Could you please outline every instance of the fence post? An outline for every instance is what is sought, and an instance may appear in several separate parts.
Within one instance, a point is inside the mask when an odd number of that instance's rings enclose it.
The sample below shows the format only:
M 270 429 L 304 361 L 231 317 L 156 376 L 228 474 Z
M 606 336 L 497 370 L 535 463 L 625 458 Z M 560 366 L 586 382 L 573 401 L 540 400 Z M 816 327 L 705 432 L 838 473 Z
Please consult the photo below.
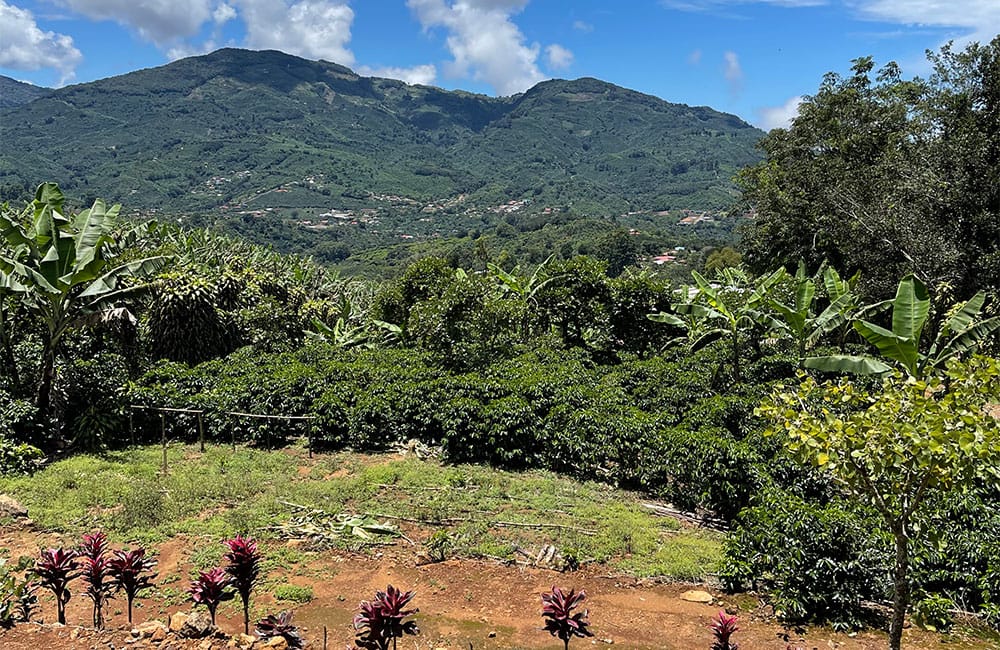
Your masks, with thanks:
M 167 440 L 165 428 L 165 415 L 162 411 L 160 414 L 161 426 L 162 461 L 162 470 L 165 475 L 167 472 Z
M 231 436 L 233 452 L 237 451 L 236 450 L 236 440 L 235 427 L 231 425 Z
M 197 416 L 199 435 L 200 450 L 203 454 L 205 451 L 205 446 L 204 433 L 202 413 L 198 412 Z
M 308 431 L 308 456 L 310 459 L 313 458 L 313 438 L 315 429 L 314 420 L 310 420 Z
M 130 406 L 129 411 L 129 423 L 130 443 L 130 447 L 135 448 L 134 425 L 133 419 L 134 417 L 134 411 Z

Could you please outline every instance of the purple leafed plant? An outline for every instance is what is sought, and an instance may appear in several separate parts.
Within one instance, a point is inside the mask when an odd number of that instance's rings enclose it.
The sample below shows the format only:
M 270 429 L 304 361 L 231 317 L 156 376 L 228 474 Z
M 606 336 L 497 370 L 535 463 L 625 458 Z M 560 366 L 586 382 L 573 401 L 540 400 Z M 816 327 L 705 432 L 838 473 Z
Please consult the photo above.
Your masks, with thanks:
M 576 592 L 572 589 L 567 595 L 559 587 L 553 586 L 552 591 L 541 595 L 543 606 L 542 616 L 546 619 L 544 629 L 564 642 L 564 648 L 568 649 L 570 640 L 574 637 L 590 637 L 594 635 L 587 629 L 589 624 L 588 617 L 588 610 L 574 612 L 578 605 L 586 599 L 585 591 Z
M 256 542 L 251 538 L 238 535 L 235 538 L 223 541 L 229 550 L 224 556 L 228 563 L 225 570 L 232 577 L 232 584 L 241 598 L 243 606 L 245 634 L 249 634 L 249 609 L 251 593 L 258 580 L 260 572 L 261 557 Z
M 82 578 L 87 583 L 86 594 L 93 602 L 93 624 L 98 629 L 103 628 L 103 613 L 106 602 L 113 597 L 114 583 L 109 568 L 109 559 L 106 554 L 108 546 L 106 535 L 102 532 L 84 535 L 83 541 L 78 550 Z
M 233 598 L 233 593 L 228 589 L 232 584 L 232 579 L 225 569 L 217 567 L 205 572 L 200 572 L 198 578 L 190 584 L 188 592 L 195 603 L 205 605 L 209 611 L 212 623 L 215 626 L 216 611 L 220 603 Z
M 357 647 L 366 650 L 387 650 L 391 647 L 395 650 L 397 640 L 406 634 L 413 635 L 419 634 L 419 630 L 415 621 L 405 619 L 417 613 L 417 608 L 405 609 L 415 595 L 414 591 L 403 592 L 389 585 L 385 591 L 377 591 L 374 601 L 362 601 L 359 605 L 359 612 L 354 618 L 353 622 L 357 635 L 355 642 Z
M 715 639 L 713 644 L 711 650 L 738 650 L 738 644 L 732 643 L 730 639 L 733 634 L 740 630 L 737 626 L 737 617 L 728 615 L 723 611 L 719 611 L 717 619 L 713 619 L 711 629 Z
M 65 624 L 65 607 L 71 595 L 67 585 L 79 575 L 76 551 L 59 548 L 41 549 L 39 559 L 35 562 L 34 572 L 38 577 L 40 586 L 53 592 L 56 598 L 58 623 Z
M 297 627 L 291 623 L 292 614 L 289 610 L 276 615 L 269 615 L 256 623 L 255 628 L 255 634 L 263 641 L 277 637 L 283 637 L 290 650 L 299 650 L 304 647 L 304 641 L 300 635 Z
M 109 561 L 108 568 L 116 590 L 124 591 L 127 600 L 128 621 L 131 625 L 133 618 L 133 604 L 138 593 L 153 586 L 152 580 L 156 577 L 151 573 L 157 563 L 153 560 L 145 557 L 145 549 L 139 548 L 131 551 L 125 550 L 115 551 Z

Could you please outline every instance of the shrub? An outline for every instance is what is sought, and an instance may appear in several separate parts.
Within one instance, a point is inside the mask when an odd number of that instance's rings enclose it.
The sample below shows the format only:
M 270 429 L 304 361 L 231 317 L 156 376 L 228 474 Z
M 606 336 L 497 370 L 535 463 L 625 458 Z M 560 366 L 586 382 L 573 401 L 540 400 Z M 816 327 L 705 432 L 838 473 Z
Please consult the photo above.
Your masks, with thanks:
M 259 621 L 255 625 L 255 634 L 263 641 L 279 637 L 283 638 L 290 650 L 297 650 L 304 647 L 304 642 L 297 627 L 291 623 L 292 613 L 286 611 L 276 615 L 269 615 Z
M 737 624 L 737 617 L 728 615 L 721 610 L 711 624 L 711 630 L 714 637 L 714 641 L 711 650 L 739 650 L 739 645 L 731 642 L 731 636 L 739 630 Z
M 156 564 L 155 560 L 145 558 L 145 549 L 139 548 L 132 550 L 120 550 L 114 552 L 109 562 L 108 568 L 116 589 L 126 592 L 128 621 L 132 624 L 133 606 L 134 600 L 140 592 L 153 586 L 152 581 L 155 576 L 146 574 L 152 571 Z
M 222 567 L 217 567 L 204 572 L 200 572 L 196 580 L 192 581 L 188 591 L 194 603 L 206 606 L 209 611 L 212 623 L 215 626 L 216 611 L 220 603 L 226 600 L 231 600 L 234 596 L 230 589 L 232 582 L 230 575 Z
M 71 596 L 67 585 L 80 574 L 76 551 L 59 548 L 41 549 L 40 556 L 36 561 L 34 571 L 38 577 L 40 586 L 51 591 L 55 597 L 57 608 L 57 622 L 65 625 L 65 607 Z
M 276 600 L 288 601 L 298 603 L 309 603 L 314 597 L 312 586 L 301 586 L 290 584 L 283 584 L 278 586 L 274 590 L 273 595 Z
M 594 636 L 588 629 L 588 610 L 574 611 L 586 598 L 585 591 L 564 593 L 559 587 L 553 586 L 551 592 L 542 594 L 541 598 L 543 606 L 542 616 L 545 620 L 544 630 L 563 641 L 564 648 L 568 649 L 570 640 L 575 637 L 583 638 Z
M 878 538 L 876 521 L 847 502 L 836 501 L 826 506 L 810 504 L 785 492 L 770 490 L 764 493 L 756 505 L 740 513 L 725 543 L 725 558 L 720 576 L 729 590 L 761 589 L 769 592 L 774 606 L 784 619 L 795 621 L 814 620 L 832 622 L 835 627 L 859 627 L 864 621 L 863 600 L 879 600 L 885 592 L 884 576 L 888 575 L 889 561 Z
M 78 551 L 78 557 L 80 561 L 82 578 L 87 585 L 85 593 L 93 602 L 93 623 L 98 630 L 103 628 L 103 612 L 105 604 L 113 595 L 114 585 L 109 566 L 109 559 L 107 555 L 107 536 L 102 532 L 84 535 L 83 542 Z
M 397 640 L 405 635 L 415 635 L 420 632 L 415 621 L 405 619 L 417 613 L 419 609 L 405 609 L 416 593 L 412 591 L 403 592 L 389 585 L 385 591 L 377 591 L 374 601 L 362 601 L 359 605 L 359 611 L 354 618 L 353 625 L 357 633 L 355 643 L 358 648 L 365 650 L 387 650 L 390 646 L 395 650 Z
M 231 584 L 240 596 L 243 606 L 245 634 L 249 634 L 249 609 L 251 593 L 259 579 L 261 559 L 256 542 L 251 538 L 239 535 L 223 542 L 229 549 L 224 556 L 227 561 L 226 571 L 231 578 Z

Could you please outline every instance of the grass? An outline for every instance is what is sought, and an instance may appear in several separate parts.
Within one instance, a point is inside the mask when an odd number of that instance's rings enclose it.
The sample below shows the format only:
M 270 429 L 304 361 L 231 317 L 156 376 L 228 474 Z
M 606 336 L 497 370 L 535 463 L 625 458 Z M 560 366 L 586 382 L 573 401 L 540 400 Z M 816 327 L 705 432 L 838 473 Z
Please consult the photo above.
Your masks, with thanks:
M 77 535 L 100 527 L 118 542 L 145 543 L 161 541 L 179 533 L 221 539 L 237 532 L 249 532 L 267 542 L 276 534 L 269 528 L 287 520 L 293 512 L 289 502 L 334 513 L 371 513 L 397 524 L 393 516 L 447 524 L 407 524 L 406 535 L 422 543 L 430 557 L 480 557 L 521 559 L 548 544 L 580 560 L 606 563 L 611 569 L 639 576 L 658 576 L 696 581 L 714 572 L 721 554 L 721 535 L 682 527 L 672 519 L 653 516 L 642 509 L 638 496 L 597 483 L 576 481 L 547 472 L 509 472 L 476 465 L 449 466 L 408 457 L 336 453 L 309 460 L 301 450 L 267 451 L 216 447 L 199 454 L 195 447 L 176 445 L 168 449 L 169 473 L 160 473 L 160 448 L 155 446 L 97 456 L 80 455 L 57 462 L 31 477 L 0 479 L 0 492 L 12 494 L 26 506 L 40 528 Z M 218 563 L 222 545 L 208 544 L 191 558 L 194 565 L 205 569 Z M 292 569 L 303 560 L 302 552 L 273 543 L 282 552 L 272 560 Z

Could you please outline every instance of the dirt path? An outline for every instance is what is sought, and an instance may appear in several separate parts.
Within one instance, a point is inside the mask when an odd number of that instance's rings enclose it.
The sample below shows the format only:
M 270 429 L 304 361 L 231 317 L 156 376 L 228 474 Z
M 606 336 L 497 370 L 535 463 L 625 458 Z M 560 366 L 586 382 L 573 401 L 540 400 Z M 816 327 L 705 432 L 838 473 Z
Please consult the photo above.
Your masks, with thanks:
M 328 630 L 328 648 L 341 650 L 352 643 L 350 624 L 357 602 L 389 584 L 415 590 L 421 636 L 406 638 L 399 650 L 438 650 L 561 649 L 563 644 L 541 631 L 539 594 L 555 585 L 586 590 L 594 638 L 573 641 L 574 648 L 610 646 L 640 650 L 706 650 L 711 647 L 710 620 L 720 609 L 738 607 L 741 630 L 736 637 L 742 650 L 796 649 L 880 650 L 886 647 L 884 634 L 866 633 L 849 636 L 821 628 L 793 631 L 773 621 L 754 596 L 728 597 L 713 591 L 722 600 L 702 605 L 679 598 L 691 585 L 663 584 L 604 575 L 598 565 L 568 575 L 539 569 L 501 566 L 494 563 L 460 560 L 417 566 L 417 558 L 407 548 L 394 547 L 373 556 L 335 551 L 304 552 L 290 544 L 300 559 L 292 566 L 275 568 L 268 576 L 270 586 L 285 582 L 313 588 L 313 601 L 295 607 L 295 622 L 302 627 L 310 648 L 322 648 L 323 626 Z M 159 644 L 132 639 L 119 601 L 113 602 L 108 631 L 100 633 L 84 628 L 29 624 L 0 632 L 0 649 L 9 650 L 126 648 L 219 649 L 226 647 L 227 640 L 182 641 L 172 638 Z M 143 599 L 136 610 L 136 624 L 153 619 L 166 620 L 169 613 L 188 609 L 183 592 L 192 573 L 191 554 L 208 540 L 177 537 L 157 547 L 160 578 L 170 580 L 155 596 Z M 0 531 L 2 555 L 35 554 L 40 546 L 71 542 L 54 535 L 17 530 Z M 77 585 L 66 613 L 70 623 L 90 621 L 90 604 Z M 903 647 L 923 650 L 941 647 L 941 635 L 908 630 Z M 219 625 L 226 633 L 237 634 L 242 626 L 232 602 L 220 609 Z M 289 603 L 276 603 L 268 592 L 255 598 L 254 609 L 260 613 L 290 608 Z M 949 637 L 947 647 L 966 650 L 1000 647 L 977 640 Z M 55 618 L 52 597 L 42 594 L 40 618 L 47 622 Z

